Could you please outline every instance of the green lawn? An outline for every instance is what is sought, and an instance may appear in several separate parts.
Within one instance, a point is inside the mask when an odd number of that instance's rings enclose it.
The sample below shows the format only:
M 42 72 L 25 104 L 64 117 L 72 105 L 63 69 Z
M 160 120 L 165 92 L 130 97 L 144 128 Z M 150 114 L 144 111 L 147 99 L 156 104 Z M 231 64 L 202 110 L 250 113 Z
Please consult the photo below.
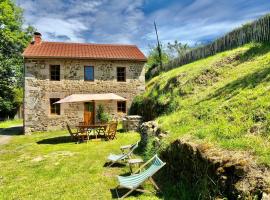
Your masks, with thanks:
M 76 144 L 69 141 L 67 135 L 66 131 L 56 131 L 54 132 L 36 133 L 30 136 L 19 135 L 15 135 L 8 144 L 0 146 L 0 199 L 94 199 L 111 199 L 116 197 L 114 189 L 117 185 L 116 175 L 125 174 L 129 172 L 129 168 L 127 166 L 107 168 L 104 167 L 109 152 L 120 153 L 119 147 L 125 144 L 129 144 L 139 139 L 139 134 L 135 133 L 118 133 L 116 140 L 110 141 L 91 141 L 87 143 Z M 131 195 L 128 199 L 160 199 L 153 195 L 136 193 Z M 153 191 L 155 190 L 148 182 L 144 187 Z
M 15 120 L 9 120 L 1 122 L 0 123 L 0 128 L 7 128 L 13 126 L 18 126 L 23 124 L 23 123 L 22 119 L 17 119 Z

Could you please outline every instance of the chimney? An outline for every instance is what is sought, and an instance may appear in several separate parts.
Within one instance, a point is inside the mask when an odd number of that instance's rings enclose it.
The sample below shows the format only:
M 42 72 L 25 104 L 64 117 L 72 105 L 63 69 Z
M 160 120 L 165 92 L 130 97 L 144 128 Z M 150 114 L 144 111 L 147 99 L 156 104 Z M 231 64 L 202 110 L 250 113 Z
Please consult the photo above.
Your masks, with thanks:
M 33 36 L 34 42 L 33 40 L 34 45 L 37 45 L 42 43 L 42 39 L 41 35 L 42 37 L 41 33 L 37 32 L 34 32 L 34 38 Z

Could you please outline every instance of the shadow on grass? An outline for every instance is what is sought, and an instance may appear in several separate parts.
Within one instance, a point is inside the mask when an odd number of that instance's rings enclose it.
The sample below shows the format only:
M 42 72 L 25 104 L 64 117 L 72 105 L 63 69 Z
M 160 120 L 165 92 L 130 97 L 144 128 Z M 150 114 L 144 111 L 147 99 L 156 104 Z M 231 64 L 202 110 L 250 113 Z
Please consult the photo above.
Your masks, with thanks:
M 103 167 L 114 168 L 121 167 L 125 167 L 126 165 L 122 163 L 115 163 L 111 166 L 110 167 L 108 166 L 112 163 L 110 162 L 106 162 L 103 166 Z
M 265 67 L 267 68 L 261 69 L 253 73 L 251 73 L 243 77 L 229 83 L 223 87 L 219 89 L 212 95 L 201 101 L 203 101 L 213 99 L 217 99 L 224 98 L 228 100 L 229 99 L 237 95 L 241 91 L 244 89 L 252 89 L 259 85 L 259 84 L 270 81 L 270 67 Z
M 60 137 L 56 137 L 44 139 L 37 142 L 37 144 L 55 144 L 70 143 L 76 143 L 73 140 L 72 141 L 70 136 L 58 136 Z
M 123 188 L 118 189 L 120 188 L 113 188 L 115 189 L 110 189 L 111 193 L 112 199 L 118 199 L 117 193 L 118 191 L 119 198 L 120 198 L 128 192 L 131 190 Z M 132 193 L 127 196 L 129 197 L 131 196 L 136 198 L 137 197 L 143 194 L 142 192 L 137 191 L 133 191 Z M 150 198 L 151 195 L 156 195 L 154 194 L 148 194 Z M 139 189 L 144 189 L 141 187 L 139 187 Z
M 240 56 L 240 63 L 242 63 L 252 59 L 252 58 L 263 55 L 268 52 L 270 51 L 270 43 L 266 43 L 268 42 L 265 43 L 256 45 L 247 50 L 245 53 Z
M 78 141 L 72 140 L 70 136 L 58 136 L 60 137 L 56 137 L 44 139 L 37 142 L 37 144 L 54 144 L 71 143 L 75 143 Z M 96 136 L 92 135 L 89 136 L 89 141 L 91 141 L 93 139 L 98 139 L 105 140 L 106 138 L 102 135 L 101 135 L 96 138 Z M 86 142 L 85 140 L 83 141 L 81 140 L 80 139 L 78 144 Z
M 0 135 L 19 135 L 23 134 L 23 126 L 13 126 L 15 127 L 5 128 L 0 128 Z
M 120 129 L 118 129 L 117 132 L 121 133 L 125 133 L 126 131 L 122 128 Z

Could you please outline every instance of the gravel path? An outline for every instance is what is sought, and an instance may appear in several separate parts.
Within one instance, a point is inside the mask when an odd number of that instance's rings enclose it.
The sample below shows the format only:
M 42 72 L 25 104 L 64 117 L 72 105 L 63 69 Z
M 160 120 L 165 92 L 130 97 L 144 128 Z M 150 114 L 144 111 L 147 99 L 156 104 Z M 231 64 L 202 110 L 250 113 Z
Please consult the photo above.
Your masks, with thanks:
M 0 135 L 0 145 L 8 144 L 12 136 L 8 135 Z
M 8 144 L 11 139 L 12 139 L 13 135 L 17 135 L 21 133 L 22 131 L 22 126 L 13 126 L 8 128 L 2 129 L 0 129 L 0 145 L 3 145 Z

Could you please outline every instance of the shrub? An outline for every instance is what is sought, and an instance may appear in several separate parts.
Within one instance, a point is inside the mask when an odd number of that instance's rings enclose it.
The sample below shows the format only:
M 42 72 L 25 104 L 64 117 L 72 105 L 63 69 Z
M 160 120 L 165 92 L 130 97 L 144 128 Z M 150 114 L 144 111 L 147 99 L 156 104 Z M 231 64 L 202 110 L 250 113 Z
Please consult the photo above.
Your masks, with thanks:
M 99 122 L 104 123 L 105 123 L 111 120 L 111 117 L 108 113 L 104 112 L 104 107 L 101 105 L 99 105 L 97 111 L 97 117 Z

